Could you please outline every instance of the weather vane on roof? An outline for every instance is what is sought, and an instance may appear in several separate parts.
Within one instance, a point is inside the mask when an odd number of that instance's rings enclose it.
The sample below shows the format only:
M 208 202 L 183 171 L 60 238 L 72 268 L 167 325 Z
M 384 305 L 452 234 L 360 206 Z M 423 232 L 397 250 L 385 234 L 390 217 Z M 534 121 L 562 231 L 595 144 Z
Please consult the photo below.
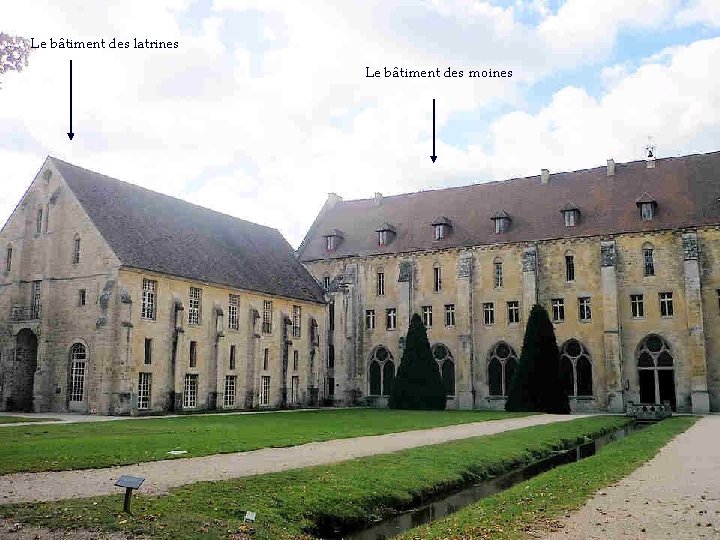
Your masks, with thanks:
M 645 147 L 646 153 L 648 159 L 651 159 L 655 157 L 655 150 L 656 148 L 654 144 L 652 144 L 652 136 L 648 136 L 648 143 Z

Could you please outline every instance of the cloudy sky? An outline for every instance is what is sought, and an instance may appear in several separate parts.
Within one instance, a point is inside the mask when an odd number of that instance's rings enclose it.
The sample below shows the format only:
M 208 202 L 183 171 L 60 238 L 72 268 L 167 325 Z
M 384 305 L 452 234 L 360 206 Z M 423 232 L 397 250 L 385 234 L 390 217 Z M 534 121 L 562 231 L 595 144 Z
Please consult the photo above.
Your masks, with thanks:
M 26 70 L 3 76 L 0 91 L 0 223 L 5 221 L 48 154 L 97 171 L 233 215 L 278 228 L 296 247 L 331 191 L 347 199 L 371 197 L 375 191 L 390 194 L 538 174 L 541 167 L 557 171 L 600 166 L 611 156 L 617 161 L 641 159 L 650 135 L 660 157 L 720 150 L 720 3 L 716 0 L 413 0 L 372 0 L 336 2 L 315 0 L 127 0 L 109 3 L 74 0 L 24 0 L 1 12 L 0 32 L 37 39 L 142 39 L 179 41 L 178 50 L 36 50 Z M 466 71 L 464 79 L 366 79 L 366 68 L 453 69 Z M 73 59 L 74 140 L 68 140 L 68 60 Z M 466 78 L 469 69 L 513 70 L 512 78 Z M 432 98 L 437 102 L 437 162 L 432 164 Z

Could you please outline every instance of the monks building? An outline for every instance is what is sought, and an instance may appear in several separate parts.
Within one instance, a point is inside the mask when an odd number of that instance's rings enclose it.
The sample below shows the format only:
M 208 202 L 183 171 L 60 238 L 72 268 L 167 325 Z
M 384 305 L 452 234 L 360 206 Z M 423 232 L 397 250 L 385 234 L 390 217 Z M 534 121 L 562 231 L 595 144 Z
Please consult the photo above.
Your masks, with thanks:
M 328 373 L 338 401 L 384 406 L 401 359 L 405 332 L 413 312 L 422 316 L 446 390 L 449 408 L 501 409 L 520 356 L 525 324 L 534 303 L 546 307 L 554 324 L 572 408 L 576 411 L 624 411 L 628 402 L 669 403 L 674 410 L 700 413 L 720 410 L 720 152 L 656 160 L 651 153 L 646 160 L 620 164 L 608 159 L 606 166 L 564 173 L 542 170 L 540 176 L 386 197 L 378 193 L 371 199 L 345 201 L 332 193 L 297 251 L 300 260 L 323 286 L 328 296 Z
M 328 377 L 326 363 L 327 307 L 321 287 L 298 261 L 292 248 L 277 230 L 247 222 L 95 173 L 49 157 L 0 232 L 0 410 L 64 411 L 103 414 L 141 414 L 180 411 L 316 405 L 333 397 L 321 393 Z

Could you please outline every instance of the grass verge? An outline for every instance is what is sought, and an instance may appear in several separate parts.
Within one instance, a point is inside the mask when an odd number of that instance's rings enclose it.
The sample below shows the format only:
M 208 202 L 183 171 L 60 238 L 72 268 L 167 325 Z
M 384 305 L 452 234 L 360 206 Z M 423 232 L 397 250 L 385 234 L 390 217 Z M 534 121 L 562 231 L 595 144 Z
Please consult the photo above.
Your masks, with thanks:
M 262 414 L 190 416 L 37 426 L 5 427 L 0 431 L 0 474 L 29 471 L 50 471 L 114 466 L 172 458 L 167 452 L 173 450 L 186 450 L 182 458 L 252 450 L 267 447 L 286 447 L 316 441 L 389 433 L 524 416 L 520 413 L 477 411 L 399 411 L 376 409 L 332 410 L 266 413 Z
M 556 450 L 573 446 L 588 437 L 616 429 L 629 421 L 622 417 L 600 416 L 538 426 L 339 463 L 227 481 L 198 483 L 171 490 L 169 496 L 137 496 L 133 502 L 133 516 L 126 516 L 119 512 L 122 506 L 122 495 L 47 503 L 15 505 L 3 508 L 0 512 L 19 520 L 54 529 L 89 528 L 138 534 L 160 539 L 181 538 L 245 538 L 246 533 L 258 540 L 273 540 L 303 537 L 304 532 L 331 528 L 338 524 L 358 526 L 398 509 L 408 508 L 436 495 L 531 462 Z M 242 522 L 245 510 L 256 511 L 258 519 L 250 532 Z
M 601 448 L 597 454 L 584 460 L 554 469 L 513 487 L 497 495 L 483 500 L 441 520 L 412 530 L 397 538 L 404 540 L 455 539 L 514 539 L 529 538 L 528 532 L 542 532 L 552 527 L 552 521 L 570 511 L 578 509 L 600 489 L 620 480 L 650 459 L 673 438 L 690 427 L 698 419 L 691 417 L 675 417 L 661 422 Z
M 28 417 L 5 415 L 0 415 L 0 424 L 8 424 L 30 422 L 43 422 L 60 421 L 56 418 L 44 417 Z

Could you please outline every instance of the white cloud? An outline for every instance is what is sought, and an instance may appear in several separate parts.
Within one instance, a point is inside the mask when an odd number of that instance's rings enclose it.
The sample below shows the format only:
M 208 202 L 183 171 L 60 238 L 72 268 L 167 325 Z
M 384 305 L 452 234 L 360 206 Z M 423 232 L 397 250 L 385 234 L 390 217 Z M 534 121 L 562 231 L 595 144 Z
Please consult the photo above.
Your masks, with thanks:
M 27 0 L 3 17 L 3 31 L 29 36 L 64 36 L 82 38 L 117 36 L 177 39 L 182 45 L 177 51 L 34 52 L 26 71 L 6 77 L 0 95 L 0 132 L 16 133 L 17 143 L 0 142 L 0 222 L 7 216 L 48 153 L 119 178 L 280 229 L 292 243 L 297 244 L 331 190 L 349 198 L 370 196 L 374 191 L 393 193 L 536 172 L 540 167 L 569 168 L 604 162 L 605 157 L 637 158 L 648 134 L 653 134 L 661 150 L 700 136 L 717 123 L 717 93 L 708 67 L 717 63 L 717 42 L 710 41 L 666 51 L 662 64 L 606 68 L 606 95 L 596 99 L 580 86 L 561 89 L 536 115 L 518 111 L 499 117 L 484 134 L 491 142 L 486 147 L 472 140 L 466 149 L 452 146 L 441 136 L 451 118 L 496 104 L 521 103 L 525 83 L 575 64 L 597 60 L 597 55 L 550 56 L 541 39 L 592 23 L 573 0 L 547 18 L 538 31 L 518 23 L 513 7 L 501 8 L 486 2 L 437 0 L 420 6 L 408 0 L 349 3 L 216 0 L 193 34 L 177 22 L 190 1 L 128 2 L 109 11 L 97 4 Z M 365 79 L 366 66 L 384 66 L 473 68 L 500 65 L 521 69 L 513 79 L 409 80 Z M 244 41 L 231 22 L 231 13 L 256 22 L 258 35 L 274 45 L 261 51 Z M 573 35 L 564 48 L 610 47 L 614 38 L 596 30 L 590 38 Z M 68 105 L 67 72 L 69 58 L 74 59 L 74 141 L 67 140 Z M 613 28 L 646 24 L 634 8 L 629 14 L 605 13 L 599 20 Z M 431 99 L 437 98 L 438 162 L 431 164 Z M 535 11 L 548 14 L 546 2 L 536 2 Z
M 716 27 L 720 27 L 720 3 L 716 0 L 695 0 L 681 10 L 676 17 L 676 23 L 681 26 L 696 24 L 698 23 Z

